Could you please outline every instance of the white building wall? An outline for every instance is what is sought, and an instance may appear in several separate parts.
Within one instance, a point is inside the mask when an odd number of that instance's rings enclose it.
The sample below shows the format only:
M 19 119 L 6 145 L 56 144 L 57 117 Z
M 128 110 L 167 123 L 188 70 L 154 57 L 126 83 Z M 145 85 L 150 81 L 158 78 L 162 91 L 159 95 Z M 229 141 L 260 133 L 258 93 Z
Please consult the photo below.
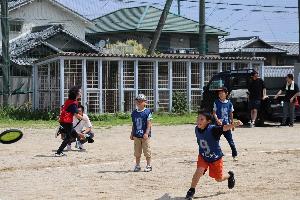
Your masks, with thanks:
M 13 20 L 20 19 L 24 21 L 22 31 L 17 33 L 15 32 L 10 32 L 10 39 L 14 38 L 30 31 L 32 27 L 37 26 L 49 25 L 54 24 L 63 24 L 66 29 L 75 35 L 83 39 L 85 38 L 85 29 L 89 24 L 79 17 L 76 16 L 60 7 L 55 5 L 47 0 L 37 0 L 32 2 L 17 9 L 11 11 L 9 14 L 10 19 Z M 0 35 L 0 39 L 2 39 L 1 33 Z M 1 27 L 0 30 L 1 32 Z

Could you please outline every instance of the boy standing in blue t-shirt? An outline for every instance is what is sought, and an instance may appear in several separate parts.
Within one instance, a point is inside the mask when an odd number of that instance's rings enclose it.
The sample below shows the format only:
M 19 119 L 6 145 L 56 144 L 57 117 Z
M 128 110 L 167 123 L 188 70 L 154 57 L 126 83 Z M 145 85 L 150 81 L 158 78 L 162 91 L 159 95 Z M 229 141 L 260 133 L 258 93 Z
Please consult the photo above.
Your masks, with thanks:
M 228 93 L 228 92 L 227 88 L 223 87 L 218 93 L 219 99 L 218 99 L 214 102 L 213 115 L 214 119 L 216 120 L 216 124 L 220 126 L 222 125 L 226 125 L 234 123 L 233 122 L 233 110 L 234 112 L 233 104 L 227 99 Z M 233 139 L 232 135 L 231 130 L 229 130 L 224 133 L 223 134 L 229 144 L 232 151 L 232 156 L 235 161 L 237 161 L 237 152 Z
M 148 172 L 152 171 L 151 160 L 151 151 L 150 146 L 151 128 L 152 124 L 151 122 L 152 118 L 152 114 L 150 110 L 146 108 L 145 109 L 146 102 L 146 98 L 144 94 L 139 94 L 136 98 L 135 100 L 137 109 L 133 111 L 131 115 L 133 124 L 132 127 L 132 131 L 130 137 L 131 140 L 134 140 L 134 155 L 136 159 L 136 165 L 133 172 L 137 172 L 141 170 L 140 163 L 142 151 L 143 151 L 144 155 L 145 156 L 147 161 L 147 165 L 144 171 Z

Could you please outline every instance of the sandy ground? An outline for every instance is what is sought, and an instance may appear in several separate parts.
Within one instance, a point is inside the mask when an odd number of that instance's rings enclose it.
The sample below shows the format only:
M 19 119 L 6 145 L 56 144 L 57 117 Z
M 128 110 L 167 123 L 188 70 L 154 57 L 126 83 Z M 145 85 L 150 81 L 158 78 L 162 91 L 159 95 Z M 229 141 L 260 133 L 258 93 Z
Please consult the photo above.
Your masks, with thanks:
M 25 136 L 23 140 L 12 145 L 1 145 L 0 152 L 0 200 L 27 199 L 74 199 L 78 200 L 85 199 L 120 199 L 179 200 L 183 198 L 190 185 L 191 178 L 196 167 L 197 147 L 195 139 L 193 125 L 184 125 L 182 126 L 154 126 L 152 142 L 153 158 L 153 171 L 149 173 L 142 172 L 136 173 L 131 171 L 134 165 L 133 150 L 133 145 L 129 138 L 130 127 L 126 126 L 95 130 L 96 134 L 95 143 L 86 145 L 87 150 L 82 152 L 76 151 L 66 152 L 67 156 L 60 158 L 53 157 L 55 149 L 59 146 L 60 140 L 54 138 L 54 130 L 46 130 L 28 129 L 24 130 Z M 292 128 L 287 127 L 283 128 L 274 127 L 249 129 L 245 128 L 236 129 L 234 138 L 239 152 L 239 161 L 234 163 L 230 155 L 230 149 L 224 137 L 221 142 L 225 154 L 224 161 L 225 171 L 232 170 L 236 173 L 236 187 L 232 190 L 227 189 L 227 182 L 217 183 L 206 175 L 201 179 L 196 191 L 196 199 L 220 199 L 224 200 L 241 199 L 256 199 L 271 200 L 300 199 L 300 124 Z M 143 158 L 143 168 L 146 160 Z

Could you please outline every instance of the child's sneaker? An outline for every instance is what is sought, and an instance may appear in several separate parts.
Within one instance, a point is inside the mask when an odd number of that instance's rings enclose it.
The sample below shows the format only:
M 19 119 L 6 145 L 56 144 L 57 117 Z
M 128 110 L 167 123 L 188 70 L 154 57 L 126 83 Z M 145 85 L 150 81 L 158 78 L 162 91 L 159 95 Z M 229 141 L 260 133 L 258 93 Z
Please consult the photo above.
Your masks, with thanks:
M 194 196 L 195 192 L 195 189 L 191 188 L 190 188 L 187 193 L 185 199 L 190 200 L 192 200 Z
M 236 155 L 234 158 L 233 156 L 233 161 L 237 162 L 238 161 L 238 157 Z
M 145 169 L 144 168 L 144 172 L 148 172 L 152 171 L 152 166 L 151 165 L 147 165 Z
M 78 147 L 80 150 L 84 150 L 83 144 L 80 142 L 78 142 Z
M 60 153 L 55 153 L 55 157 L 61 157 L 66 155 L 62 152 Z
M 234 174 L 232 171 L 229 171 L 228 173 L 230 176 L 228 180 L 228 187 L 229 189 L 233 189 L 235 185 L 235 181 Z
M 141 167 L 138 165 L 136 165 L 134 169 L 134 172 L 138 172 L 141 171 Z
M 67 147 L 67 151 L 71 151 L 72 149 L 71 145 L 68 144 Z
M 82 150 L 84 149 L 83 145 L 80 141 L 76 141 L 75 144 L 75 148 Z

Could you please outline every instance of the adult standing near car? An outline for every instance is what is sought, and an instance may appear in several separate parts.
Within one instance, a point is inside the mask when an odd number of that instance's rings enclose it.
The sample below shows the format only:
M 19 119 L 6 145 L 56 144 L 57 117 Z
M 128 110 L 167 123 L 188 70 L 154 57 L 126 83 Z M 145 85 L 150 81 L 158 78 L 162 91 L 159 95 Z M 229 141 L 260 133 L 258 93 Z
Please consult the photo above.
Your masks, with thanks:
M 287 116 L 289 116 L 289 126 L 293 127 L 294 123 L 295 104 L 297 99 L 296 99 L 300 94 L 298 85 L 294 82 L 294 78 L 293 74 L 288 74 L 286 77 L 286 85 L 284 85 L 282 89 L 278 92 L 274 98 L 275 99 L 277 99 L 280 94 L 282 94 L 282 92 L 285 92 L 283 108 L 283 118 L 281 124 L 282 126 L 286 125 Z
M 251 79 L 248 86 L 249 96 L 249 108 L 251 111 L 251 117 L 250 126 L 251 128 L 255 126 L 255 123 L 257 118 L 258 112 L 261 106 L 261 101 L 267 98 L 266 93 L 266 88 L 264 82 L 259 76 L 258 72 L 254 71 L 251 74 Z

